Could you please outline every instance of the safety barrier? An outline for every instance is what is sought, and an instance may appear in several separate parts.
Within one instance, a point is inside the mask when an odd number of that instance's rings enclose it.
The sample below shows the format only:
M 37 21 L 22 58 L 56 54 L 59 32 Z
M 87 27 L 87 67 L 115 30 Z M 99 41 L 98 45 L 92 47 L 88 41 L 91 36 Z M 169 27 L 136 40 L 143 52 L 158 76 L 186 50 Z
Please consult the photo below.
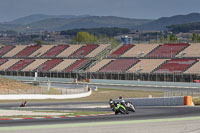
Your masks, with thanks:
M 189 106 L 194 106 L 194 104 L 192 100 L 192 97 L 190 96 L 184 96 L 184 105 Z
M 129 101 L 133 103 L 135 107 L 136 106 L 184 106 L 182 105 L 192 106 L 194 105 L 192 101 L 192 97 L 190 96 L 181 96 L 179 97 L 168 97 L 164 98 L 166 97 L 162 98 L 163 97 L 157 98 L 132 98 L 124 99 L 125 101 Z M 121 100 L 114 100 L 119 102 Z
M 91 95 L 92 91 L 88 91 L 88 92 L 78 94 L 62 95 L 51 95 L 35 94 L 26 94 L 22 95 L 24 94 L 20 95 L 2 95 L 0 96 L 0 100 L 18 100 L 22 99 L 26 100 L 31 99 L 68 99 L 79 98 L 86 97 Z

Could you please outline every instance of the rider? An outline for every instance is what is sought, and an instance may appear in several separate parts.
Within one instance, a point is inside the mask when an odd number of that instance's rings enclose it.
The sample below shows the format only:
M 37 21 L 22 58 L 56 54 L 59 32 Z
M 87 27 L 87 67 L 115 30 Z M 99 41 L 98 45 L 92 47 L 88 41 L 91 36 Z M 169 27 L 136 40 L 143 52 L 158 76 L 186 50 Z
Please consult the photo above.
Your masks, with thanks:
M 20 106 L 21 107 L 25 107 L 27 103 L 27 101 L 23 102 L 22 103 Z
M 125 101 L 123 99 L 117 106 L 115 112 L 116 116 L 118 113 L 123 113 L 124 115 L 124 113 L 128 114 L 128 112 L 125 106 Z M 120 109 L 125 110 L 123 112 L 121 111 L 120 110 Z
M 122 100 L 121 102 L 121 106 L 122 104 L 125 108 L 125 100 Z
M 122 96 L 119 96 L 119 99 L 122 100 L 123 99 Z

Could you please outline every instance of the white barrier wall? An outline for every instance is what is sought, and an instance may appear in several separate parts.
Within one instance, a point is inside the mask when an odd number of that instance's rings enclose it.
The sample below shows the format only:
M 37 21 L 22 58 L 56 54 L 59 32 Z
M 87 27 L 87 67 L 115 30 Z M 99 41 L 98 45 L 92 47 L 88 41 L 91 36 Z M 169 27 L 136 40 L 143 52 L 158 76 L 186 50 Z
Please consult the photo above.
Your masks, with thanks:
M 0 95 L 0 100 L 16 100 L 25 99 L 23 100 L 32 99 L 68 99 L 79 98 L 86 97 L 91 95 L 92 91 L 88 91 L 88 92 L 77 94 L 61 95 L 51 95 L 35 94 L 27 94 L 11 95 L 13 94 L 9 95 Z
M 134 106 L 179 106 L 184 105 L 184 97 L 169 97 L 165 98 L 136 98 L 124 99 L 125 101 L 129 101 L 133 103 Z M 115 100 L 118 101 L 120 100 Z

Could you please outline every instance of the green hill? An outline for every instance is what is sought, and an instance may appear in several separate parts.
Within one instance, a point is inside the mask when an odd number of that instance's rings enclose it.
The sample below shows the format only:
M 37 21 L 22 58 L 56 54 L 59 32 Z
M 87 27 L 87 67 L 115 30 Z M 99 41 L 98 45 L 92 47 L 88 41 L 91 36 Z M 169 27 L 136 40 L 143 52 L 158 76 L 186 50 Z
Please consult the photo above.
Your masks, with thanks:
M 55 31 L 68 30 L 72 29 L 89 28 L 110 27 L 115 27 L 132 29 L 147 30 L 167 30 L 166 26 L 181 24 L 197 22 L 200 22 L 200 14 L 198 13 L 190 13 L 192 14 L 182 15 L 178 15 L 170 17 L 163 17 L 156 20 L 146 19 L 135 19 L 119 17 L 111 16 L 94 16 L 84 15 L 80 16 L 66 15 L 48 15 L 36 14 L 21 18 L 17 19 L 13 21 L 4 23 L 0 23 L 0 31 L 3 30 L 13 30 L 25 32 L 28 31 L 38 31 L 42 30 Z
M 184 15 L 178 15 L 170 17 L 163 17 L 156 20 L 147 24 L 142 25 L 137 27 L 138 29 L 143 30 L 165 30 L 167 29 L 166 26 L 178 24 L 182 24 L 196 22 L 200 22 L 200 14 L 198 13 L 190 13 L 192 14 Z
M 194 23 L 180 24 L 168 26 L 166 27 L 171 31 L 176 33 L 183 32 L 188 32 L 194 30 L 200 30 L 200 22 L 194 22 Z
M 140 25 L 148 23 L 153 21 L 154 20 L 144 19 L 134 19 L 126 18 L 111 16 L 90 16 L 84 15 L 86 16 L 57 16 L 51 17 L 43 15 L 35 15 L 27 17 L 26 17 L 12 21 L 13 22 L 4 23 L 0 23 L 0 30 L 6 30 L 10 29 L 18 31 L 36 31 L 43 30 L 56 31 L 73 29 L 78 28 L 89 28 L 108 27 L 117 27 L 133 29 L 137 26 Z M 14 27 L 11 25 L 15 25 Z

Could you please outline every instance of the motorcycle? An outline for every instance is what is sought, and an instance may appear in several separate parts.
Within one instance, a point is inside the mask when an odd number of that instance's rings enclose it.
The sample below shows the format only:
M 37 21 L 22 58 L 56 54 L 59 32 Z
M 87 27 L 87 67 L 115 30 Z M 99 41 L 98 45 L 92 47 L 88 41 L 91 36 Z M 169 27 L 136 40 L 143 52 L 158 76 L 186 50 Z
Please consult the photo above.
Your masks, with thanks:
M 135 112 L 136 110 L 134 106 L 131 102 L 127 101 L 125 104 L 125 108 L 126 107 L 128 111 Z
M 111 100 L 110 99 L 109 103 L 111 110 L 113 111 L 117 110 L 115 109 L 116 107 L 115 102 Z
M 25 107 L 27 103 L 27 101 L 23 102 L 22 102 L 20 106 L 21 107 Z
M 116 110 L 115 111 L 115 115 L 119 114 L 117 113 L 125 114 L 129 114 L 128 109 L 127 111 L 126 107 L 121 104 L 118 104 Z
M 136 110 L 133 104 L 129 101 L 127 101 L 127 103 L 126 101 L 124 105 L 127 111 L 135 112 Z M 115 112 L 117 107 L 118 107 L 119 103 L 120 102 L 116 102 L 111 99 L 110 99 L 109 103 L 111 110 Z M 122 110 L 121 112 L 123 112 Z

